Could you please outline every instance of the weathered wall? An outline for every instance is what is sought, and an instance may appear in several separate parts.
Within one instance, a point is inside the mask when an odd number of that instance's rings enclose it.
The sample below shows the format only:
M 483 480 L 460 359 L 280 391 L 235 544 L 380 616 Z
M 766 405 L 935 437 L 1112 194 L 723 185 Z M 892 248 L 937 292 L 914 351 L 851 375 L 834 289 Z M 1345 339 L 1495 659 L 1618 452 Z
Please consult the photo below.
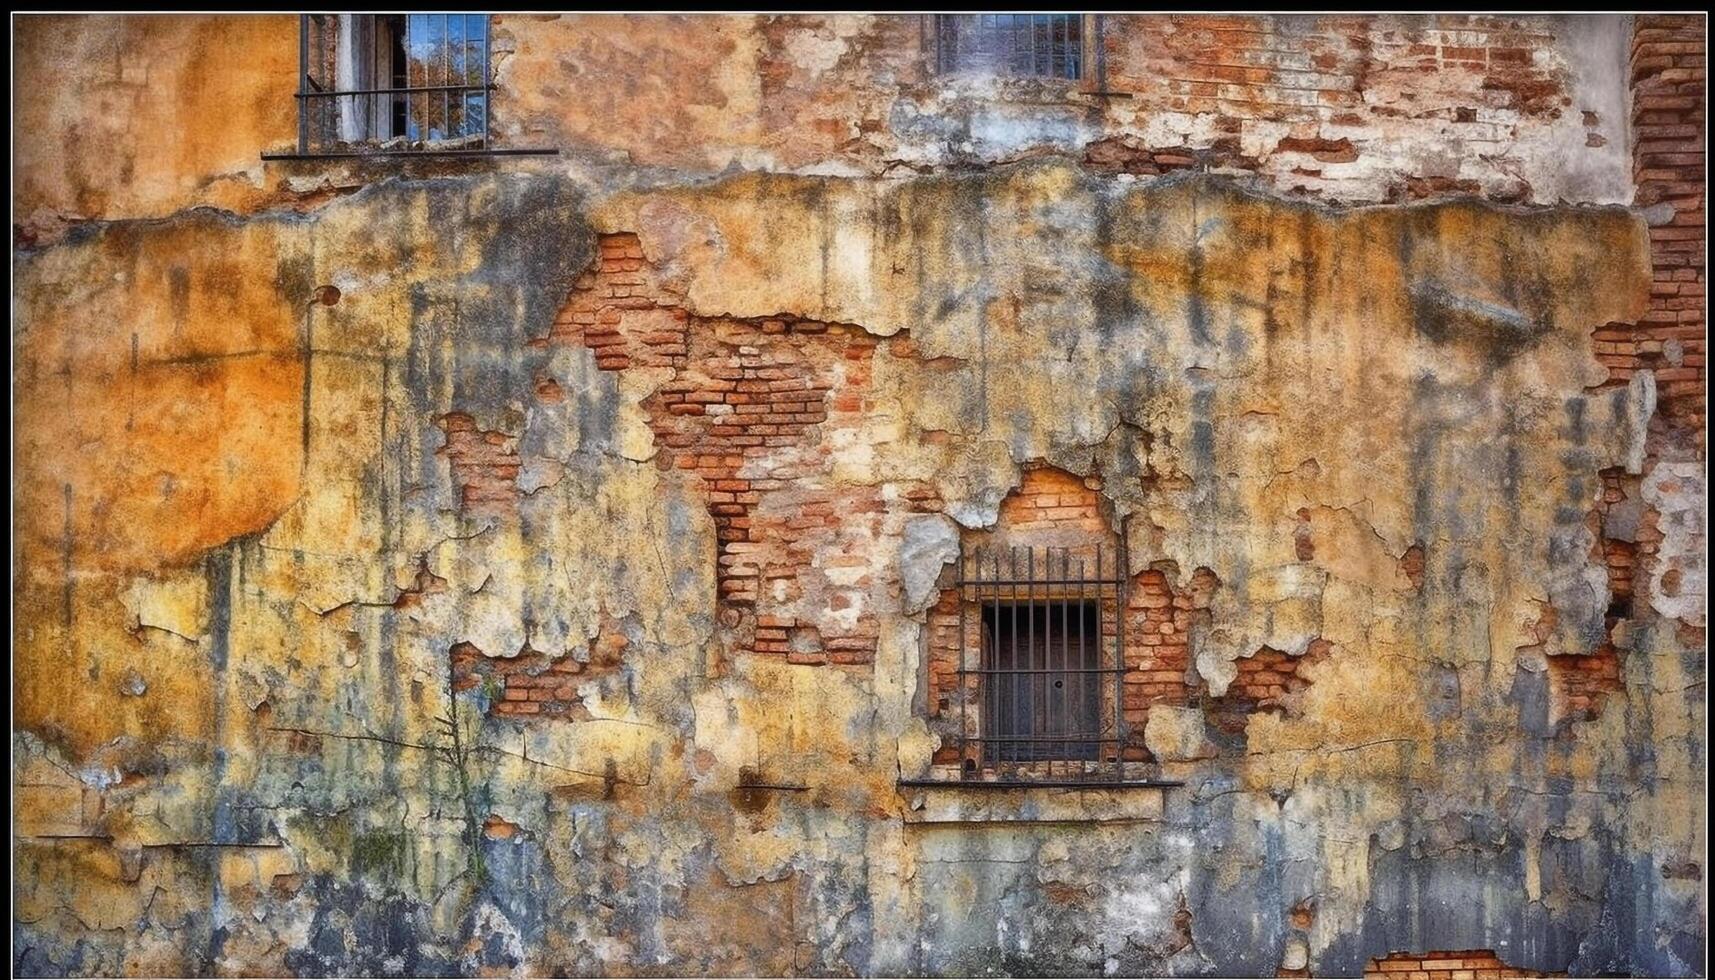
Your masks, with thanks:
M 13 127 L 23 135 L 14 142 L 14 211 L 23 243 L 60 233 L 69 221 L 163 215 L 198 204 L 247 211 L 272 203 L 258 149 L 279 146 L 295 138 L 294 94 L 298 61 L 296 19 L 287 16 L 143 17 L 25 16 L 15 22 L 15 78 L 20 86 Z
M 1387 954 L 1484 949 L 1520 970 L 1694 974 L 1703 969 L 1704 703 L 1701 426 L 1656 412 L 1662 337 L 1702 304 L 1683 235 L 1703 203 L 1681 173 L 1666 214 L 1603 205 L 1630 200 L 1626 20 L 1115 19 L 1109 82 L 1137 95 L 1039 139 L 1056 107 L 935 86 L 920 76 L 915 18 L 518 18 L 499 23 L 504 138 L 564 147 L 564 158 L 388 181 L 375 170 L 197 156 L 120 175 L 75 175 L 54 142 L 106 119 L 73 89 L 19 146 L 17 331 L 16 968 L 26 972 L 1135 973 L 1356 975 Z M 1133 590 L 1127 756 L 1185 786 L 1127 793 L 1032 791 L 981 801 L 896 784 L 947 760 L 945 562 L 961 539 L 1108 532 L 1127 516 Z M 62 50 L 131 37 L 162 85 L 190 85 L 195 37 L 270 31 L 265 50 L 293 55 L 289 20 L 35 22 L 19 32 L 29 80 L 52 90 Z M 1238 156 L 1276 188 L 1351 202 L 1462 190 L 1505 199 L 1355 208 L 1269 192 L 1219 173 L 1155 176 L 1165 144 Z M 1251 76 L 1200 89 L 1251 50 L 1351 98 L 1296 106 Z M 234 133 L 276 149 L 291 124 L 258 76 L 233 76 Z M 141 124 L 112 134 L 115 161 L 156 145 Z M 234 167 L 254 196 L 223 199 L 204 171 Z M 1497 114 L 1513 126 L 1494 155 L 1466 145 Z M 1679 364 L 1702 376 L 1702 339 L 1673 333 Z M 1441 100 L 1481 79 L 1472 119 Z M 922 128 L 978 119 L 991 141 Z M 1369 67 L 1411 61 L 1415 83 Z
M 898 174 L 1058 154 L 1084 158 L 1103 171 L 1145 175 L 1185 168 L 1259 174 L 1281 189 L 1334 200 L 1364 202 L 1473 194 L 1516 201 L 1629 203 L 1631 183 L 1626 100 L 1629 38 L 1620 20 L 1583 17 L 1210 17 L 1120 14 L 1106 17 L 1107 83 L 936 78 L 925 20 L 917 15 L 766 16 L 512 15 L 495 19 L 496 137 L 503 146 L 560 148 L 572 169 L 602 182 L 648 181 L 736 168 L 855 175 Z M 30 237 L 57 234 L 66 220 L 161 216 L 198 202 L 236 210 L 321 202 L 323 185 L 350 186 L 379 175 L 262 166 L 258 151 L 289 149 L 295 136 L 296 29 L 288 17 L 30 18 L 19 22 L 20 79 L 41 79 L 42 96 L 21 102 L 17 214 Z

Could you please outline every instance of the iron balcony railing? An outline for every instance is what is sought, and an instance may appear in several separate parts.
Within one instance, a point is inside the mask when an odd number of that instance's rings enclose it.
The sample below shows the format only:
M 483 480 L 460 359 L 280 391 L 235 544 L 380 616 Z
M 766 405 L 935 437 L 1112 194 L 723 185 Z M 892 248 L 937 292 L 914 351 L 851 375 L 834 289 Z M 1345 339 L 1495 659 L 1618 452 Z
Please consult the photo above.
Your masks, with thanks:
M 492 93 L 488 16 L 483 14 L 425 13 L 391 14 L 303 14 L 300 19 L 299 109 L 298 154 L 347 154 L 479 151 L 488 149 Z

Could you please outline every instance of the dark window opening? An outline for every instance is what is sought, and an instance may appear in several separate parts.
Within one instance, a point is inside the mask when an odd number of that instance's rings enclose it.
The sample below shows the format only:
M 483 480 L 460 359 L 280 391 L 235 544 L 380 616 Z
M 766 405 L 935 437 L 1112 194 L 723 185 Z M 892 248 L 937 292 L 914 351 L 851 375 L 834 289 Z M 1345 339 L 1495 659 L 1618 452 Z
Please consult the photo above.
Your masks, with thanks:
M 488 147 L 490 87 L 489 20 L 486 14 L 443 13 L 413 14 L 305 14 L 300 21 L 299 152 L 476 150 Z
M 1104 680 L 1113 674 L 1101 668 L 1102 633 L 1099 608 L 1095 602 L 992 603 L 983 608 L 983 671 L 985 698 L 983 716 L 989 721 L 983 741 L 991 761 L 1096 760 L 1103 735 L 1101 706 Z
M 958 670 L 958 715 L 953 733 L 962 779 L 991 784 L 1116 782 L 1125 780 L 1122 724 L 1126 588 L 1124 551 L 1097 543 L 1080 547 L 1001 546 L 962 553 L 956 582 L 961 594 L 957 636 L 964 638 Z
M 1083 74 L 1083 14 L 938 14 L 934 16 L 936 67 L 941 74 L 966 72 L 1018 76 L 1031 76 L 1079 80 Z

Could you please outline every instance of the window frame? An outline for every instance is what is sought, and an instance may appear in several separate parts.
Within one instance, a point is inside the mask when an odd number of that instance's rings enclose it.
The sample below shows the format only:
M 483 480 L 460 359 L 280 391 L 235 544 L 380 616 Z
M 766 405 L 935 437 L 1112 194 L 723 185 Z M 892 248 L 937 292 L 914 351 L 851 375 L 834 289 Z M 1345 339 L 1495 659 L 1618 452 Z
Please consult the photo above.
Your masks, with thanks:
M 957 721 L 954 736 L 958 758 L 958 783 L 1004 786 L 1087 785 L 1108 786 L 1126 784 L 1126 730 L 1123 715 L 1128 580 L 1123 532 L 1115 541 L 1069 547 L 1030 543 L 961 549 L 953 585 L 958 591 Z M 1045 619 L 1068 604 L 1094 607 L 1093 667 L 1041 668 L 1044 677 L 1079 677 L 1094 688 L 1096 732 L 1075 741 L 1081 748 L 1076 754 L 1031 751 L 1027 757 L 1015 747 L 1045 738 L 1049 749 L 1060 736 L 1042 734 L 1051 724 L 1019 736 L 991 715 L 1003 693 L 1002 678 L 1013 677 L 1021 658 L 1014 649 L 1009 666 L 997 662 L 990 652 L 998 639 L 986 626 L 1007 610 L 1024 610 L 1029 628 L 1020 636 L 1015 618 L 1010 641 L 1028 645 L 1021 661 L 1033 664 L 1044 638 L 1034 633 L 1039 607 Z M 1008 690 L 1016 694 L 1020 682 L 1013 680 Z M 1009 752 L 998 747 L 1009 744 L 1016 748 Z
M 453 149 L 485 149 L 489 144 L 490 105 L 494 91 L 494 65 L 492 59 L 492 15 L 445 12 L 416 14 L 298 14 L 298 154 L 325 149 L 311 127 L 331 103 L 334 124 L 341 129 L 354 119 L 366 136 L 331 136 L 334 147 L 383 150 L 389 142 L 405 138 L 404 154 L 436 150 L 436 142 L 476 141 L 478 146 L 459 146 Z M 364 79 L 355 79 L 356 88 L 348 88 L 335 76 L 330 89 L 316 80 L 316 71 L 333 57 L 335 74 L 340 73 L 341 43 L 336 35 L 330 52 L 326 22 L 329 17 L 376 47 L 384 20 L 389 24 L 394 45 L 405 59 L 402 85 L 399 64 L 392 64 L 385 80 L 381 78 L 382 65 L 364 62 Z M 425 84 L 413 84 L 411 68 L 413 56 L 412 30 L 420 16 L 432 34 L 432 18 L 441 17 L 439 36 L 439 68 L 444 76 L 436 80 L 425 66 Z M 480 17 L 480 82 L 472 82 L 472 38 L 466 33 L 472 17 Z M 453 17 L 458 17 L 458 59 L 464 84 L 453 83 Z M 473 93 L 482 106 L 480 129 L 462 132 L 470 120 Z M 461 108 L 460 136 L 450 136 L 455 95 Z M 434 137 L 434 98 L 441 98 L 441 137 Z M 412 116 L 417 104 L 422 106 L 422 125 Z M 388 134 L 366 134 L 371 129 L 388 129 Z M 412 125 L 428 131 L 413 137 Z M 404 132 L 394 132 L 402 115 Z M 352 100 L 353 112 L 346 112 L 345 100 Z M 386 112 L 386 125 L 376 124 Z M 317 64 L 311 65 L 313 49 Z
M 1035 14 L 1003 12 L 926 13 L 923 24 L 926 67 L 932 77 L 947 79 L 963 77 L 991 77 L 1010 80 L 1028 80 L 1083 86 L 1102 78 L 1105 59 L 1100 42 L 1101 16 L 1084 13 Z M 1029 52 L 1020 52 L 1015 39 L 1028 31 L 1032 25 L 986 25 L 983 18 L 1049 18 L 1048 71 L 1017 71 L 1002 61 L 986 66 L 965 63 L 957 49 L 960 30 L 1009 32 L 1013 39 L 1013 55 L 1028 53 L 1034 63 L 1036 38 L 1032 36 Z M 1055 52 L 1053 34 L 1057 19 L 1062 23 L 1076 23 L 1078 34 L 1075 51 Z M 1076 59 L 1076 74 L 1067 74 L 1052 70 L 1055 57 Z M 948 52 L 947 41 L 954 38 L 955 50 Z M 1069 45 L 1073 43 L 1068 37 L 1059 43 Z
M 290 152 L 262 153 L 264 160 L 408 157 L 474 157 L 516 155 L 555 155 L 558 149 L 538 147 L 498 147 L 494 145 L 494 14 L 475 12 L 406 12 L 398 14 L 354 14 L 300 13 L 298 73 L 294 96 L 297 115 L 296 147 Z M 398 42 L 407 54 L 405 84 L 396 85 L 397 73 L 390 73 L 385 85 L 378 84 L 381 66 L 352 57 L 370 81 L 363 87 L 322 86 L 312 68 L 312 55 L 325 73 L 330 54 L 313 23 L 316 18 L 339 17 L 363 18 L 374 27 L 384 18 L 403 17 L 405 34 Z M 455 85 L 449 77 L 440 85 L 412 84 L 408 68 L 412 17 L 444 17 L 440 34 L 444 71 L 451 72 L 455 63 L 450 17 L 461 19 L 457 63 L 464 65 L 464 83 Z M 403 97 L 406 134 L 323 138 L 313 129 L 317 124 L 317 102 L 369 99 L 369 108 L 354 115 L 359 130 L 378 129 L 376 99 Z M 441 94 L 443 126 L 454 117 L 453 98 L 458 98 L 464 126 L 472 116 L 470 106 L 481 103 L 480 129 L 455 136 L 411 136 L 412 100 Z M 481 81 L 473 83 L 469 57 L 475 37 L 466 32 L 475 18 L 481 18 Z M 396 110 L 389 108 L 387 130 L 391 133 Z M 352 125 L 345 117 L 336 115 L 336 126 Z M 432 112 L 425 110 L 425 119 L 433 120 Z M 336 66 L 339 53 L 331 53 Z M 376 37 L 373 29 L 364 36 Z
M 982 757 L 985 768 L 1014 763 L 1080 763 L 1099 760 L 1104 694 L 1101 675 L 1112 672 L 1100 666 L 1103 659 L 1102 603 L 1098 599 L 1082 596 L 1053 601 L 1015 600 L 981 604 L 981 660 L 978 677 L 981 690 Z

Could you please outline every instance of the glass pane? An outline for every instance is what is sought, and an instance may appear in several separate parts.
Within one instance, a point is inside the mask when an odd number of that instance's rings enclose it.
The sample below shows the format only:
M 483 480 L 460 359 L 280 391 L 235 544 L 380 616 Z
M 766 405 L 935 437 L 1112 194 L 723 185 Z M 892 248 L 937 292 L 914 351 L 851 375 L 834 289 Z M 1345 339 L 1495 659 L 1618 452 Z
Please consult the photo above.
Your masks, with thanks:
M 485 85 L 487 49 L 487 15 L 467 14 L 465 18 L 466 26 L 467 50 L 465 83 L 471 85 Z
M 486 94 L 479 90 L 474 90 L 469 94 L 466 108 L 471 132 L 477 134 L 482 134 L 486 132 L 487 128 Z
M 303 15 L 306 78 L 298 84 L 324 97 L 299 100 L 305 145 L 339 142 L 367 142 L 403 137 L 413 145 L 401 149 L 430 149 L 421 143 L 484 137 L 487 131 L 488 15 L 458 12 L 361 15 Z M 340 32 L 352 30 L 349 46 Z M 355 53 L 348 57 L 339 53 L 347 49 Z
M 1030 76 L 1079 78 L 1081 66 L 1081 14 L 945 14 L 936 16 L 937 67 L 942 71 L 973 71 Z
M 446 84 L 451 85 L 457 84 L 462 85 L 466 74 L 465 57 L 465 17 L 461 15 L 449 15 L 447 19 L 447 63 Z M 464 108 L 465 93 L 461 91 L 448 92 L 446 101 L 449 114 L 447 125 L 449 136 L 455 138 L 465 135 L 467 118 Z

